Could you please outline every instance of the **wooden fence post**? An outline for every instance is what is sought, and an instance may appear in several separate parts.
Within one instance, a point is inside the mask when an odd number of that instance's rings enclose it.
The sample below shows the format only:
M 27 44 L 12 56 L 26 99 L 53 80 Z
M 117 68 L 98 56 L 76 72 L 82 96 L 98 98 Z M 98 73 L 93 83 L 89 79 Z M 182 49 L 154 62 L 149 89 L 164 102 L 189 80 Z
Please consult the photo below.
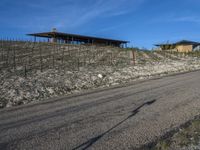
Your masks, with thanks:
M 13 64 L 14 72 L 16 69 L 16 56 L 15 47 L 13 47 Z
M 42 48 L 43 47 L 39 46 L 40 54 L 40 71 L 43 72 L 43 63 L 42 52 Z
M 131 50 L 130 53 L 131 62 L 129 62 L 133 65 L 136 65 L 136 51 L 135 50 Z

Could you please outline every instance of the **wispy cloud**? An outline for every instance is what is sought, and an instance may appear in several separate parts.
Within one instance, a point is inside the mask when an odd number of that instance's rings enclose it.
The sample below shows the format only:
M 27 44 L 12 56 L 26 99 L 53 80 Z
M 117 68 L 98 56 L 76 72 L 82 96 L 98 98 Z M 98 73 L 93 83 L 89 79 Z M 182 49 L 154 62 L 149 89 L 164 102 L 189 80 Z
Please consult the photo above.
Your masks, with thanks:
M 70 17 L 65 15 L 58 19 L 59 21 L 55 24 L 58 25 L 60 27 L 75 27 L 73 28 L 80 26 L 93 20 L 98 18 L 100 19 L 106 17 L 114 17 L 127 14 L 128 13 L 135 10 L 144 0 L 132 0 L 131 2 L 128 0 L 117 0 L 119 1 L 113 0 L 97 0 L 94 2 L 95 1 L 90 1 L 86 2 L 87 6 L 82 6 L 78 4 L 73 5 L 73 6 L 68 10 L 72 12 Z M 73 11 L 76 10 L 76 12 Z
M 32 28 L 44 30 L 44 28 L 48 28 L 55 27 L 63 29 L 67 29 L 76 28 L 86 24 L 96 19 L 100 19 L 108 17 L 116 17 L 127 14 L 133 11 L 139 7 L 145 0 L 94 0 L 78 0 L 54 1 L 50 2 L 47 0 L 23 0 L 16 4 L 17 6 L 21 4 L 21 8 L 15 9 L 16 13 L 15 15 L 11 14 L 11 18 L 13 17 L 16 22 L 15 26 L 27 28 Z M 18 18 L 15 17 L 16 14 L 19 16 Z
M 172 18 L 171 22 L 172 21 L 179 22 L 189 22 L 196 23 L 200 23 L 200 17 L 194 16 L 185 16 L 183 17 L 176 17 Z
M 183 22 L 194 23 L 198 23 L 199 25 L 200 21 L 200 17 L 193 15 L 180 15 L 178 16 L 173 14 L 170 14 L 162 16 L 162 18 L 158 17 L 160 18 L 156 18 L 151 21 L 155 23 L 159 22 L 157 23 L 162 22 L 173 22 L 171 23 L 176 22 Z
M 129 25 L 130 24 L 132 23 L 122 23 L 120 24 L 114 25 L 107 27 L 102 28 L 95 32 L 96 33 L 100 33 L 110 31 L 117 30 L 122 27 L 125 26 Z

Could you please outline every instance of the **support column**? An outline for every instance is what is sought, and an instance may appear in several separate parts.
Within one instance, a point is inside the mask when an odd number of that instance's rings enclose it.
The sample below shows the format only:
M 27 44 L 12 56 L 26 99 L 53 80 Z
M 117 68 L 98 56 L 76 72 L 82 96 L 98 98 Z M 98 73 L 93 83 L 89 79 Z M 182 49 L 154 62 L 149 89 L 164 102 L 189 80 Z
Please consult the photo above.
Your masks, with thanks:
M 74 38 L 72 37 L 71 45 L 72 44 L 74 44 Z

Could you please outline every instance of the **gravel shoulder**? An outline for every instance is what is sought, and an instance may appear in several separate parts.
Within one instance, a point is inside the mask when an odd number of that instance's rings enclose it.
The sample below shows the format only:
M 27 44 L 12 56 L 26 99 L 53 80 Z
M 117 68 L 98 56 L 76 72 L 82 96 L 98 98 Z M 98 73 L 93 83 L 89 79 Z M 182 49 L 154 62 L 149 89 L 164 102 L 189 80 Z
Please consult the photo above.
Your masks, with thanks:
M 156 144 L 152 146 L 151 150 L 199 150 L 200 148 L 200 115 L 193 120 L 189 121 L 180 127 L 175 131 L 171 132 L 171 135 L 168 136 L 163 138 L 163 139 L 158 141 Z

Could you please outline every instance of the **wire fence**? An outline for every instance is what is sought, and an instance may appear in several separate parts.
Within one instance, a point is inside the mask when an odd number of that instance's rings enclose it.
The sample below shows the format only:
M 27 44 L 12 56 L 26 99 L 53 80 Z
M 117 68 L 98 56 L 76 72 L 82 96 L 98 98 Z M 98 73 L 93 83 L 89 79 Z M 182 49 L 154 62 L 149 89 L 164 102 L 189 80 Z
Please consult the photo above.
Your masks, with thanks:
M 127 50 L 120 48 L 104 46 L 88 45 L 77 45 L 63 44 L 43 42 L 24 41 L 10 40 L 0 40 L 0 70 L 9 69 L 7 70 L 12 70 L 15 72 L 19 72 L 24 73 L 25 76 L 30 72 L 39 70 L 42 71 L 49 69 L 64 69 L 72 71 L 79 71 L 83 67 L 93 68 L 96 67 L 126 65 L 130 62 L 129 57 L 129 53 Z
M 167 51 L 143 51 L 139 50 L 141 51 L 136 51 L 136 64 L 138 65 L 142 65 L 151 64 L 160 63 L 168 61 L 178 61 L 199 60 L 200 58 L 200 51 L 186 52 L 177 52 L 169 50 Z
M 186 53 L 182 53 L 170 51 L 139 51 L 128 49 L 124 49 L 116 47 L 107 46 L 87 45 L 78 45 L 66 44 L 43 42 L 39 41 L 35 42 L 31 41 L 11 40 L 5 39 L 7 40 L 0 40 L 0 71 L 5 70 L 9 70 L 15 73 L 19 73 L 25 76 L 29 73 L 40 70 L 42 72 L 48 69 L 62 69 L 72 71 L 79 71 L 82 67 L 87 67 L 87 69 L 93 69 L 97 67 L 103 67 L 110 66 L 117 67 L 119 66 L 124 67 L 131 64 L 138 65 L 144 65 L 148 63 L 162 62 L 168 60 L 182 60 L 189 57 L 193 57 L 200 58 L 200 52 L 198 51 Z

